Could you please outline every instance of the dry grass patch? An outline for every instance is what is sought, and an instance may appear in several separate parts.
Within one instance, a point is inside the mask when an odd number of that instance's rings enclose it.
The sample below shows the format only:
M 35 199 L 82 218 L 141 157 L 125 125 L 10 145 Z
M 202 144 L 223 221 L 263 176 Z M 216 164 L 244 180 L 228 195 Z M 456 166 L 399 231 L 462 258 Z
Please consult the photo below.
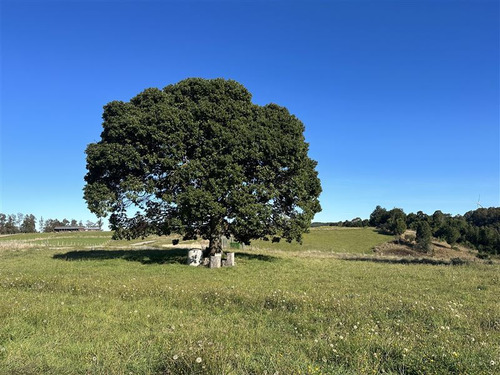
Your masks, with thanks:
M 444 242 L 436 241 L 432 241 L 432 249 L 428 252 L 422 252 L 416 249 L 413 244 L 411 244 L 404 242 L 399 243 L 396 241 L 390 241 L 392 242 L 387 242 L 375 247 L 373 251 L 375 255 L 385 257 L 402 257 L 425 258 L 440 260 L 460 259 L 469 262 L 480 261 L 477 257 L 477 251 L 462 246 L 452 247 Z
M 13 240 L 15 241 L 1 241 L 0 244 L 0 252 L 5 251 L 21 251 L 29 249 L 38 248 L 42 247 L 41 246 L 40 244 L 34 244 L 29 242 L 21 241 L 17 241 Z

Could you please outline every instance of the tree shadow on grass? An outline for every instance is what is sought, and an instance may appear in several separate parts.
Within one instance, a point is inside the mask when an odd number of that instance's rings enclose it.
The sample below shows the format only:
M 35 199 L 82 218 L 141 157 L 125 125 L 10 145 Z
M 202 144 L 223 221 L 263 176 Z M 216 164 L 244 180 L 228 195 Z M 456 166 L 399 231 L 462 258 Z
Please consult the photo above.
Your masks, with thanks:
M 188 249 L 167 249 L 163 250 L 153 249 L 127 250 L 99 250 L 77 251 L 71 251 L 66 253 L 56 254 L 52 257 L 55 259 L 70 261 L 93 260 L 124 259 L 122 260 L 135 261 L 144 264 L 187 264 Z M 259 254 L 253 254 L 237 252 L 235 254 L 236 259 L 255 260 L 271 262 L 277 260 L 278 258 L 271 256 Z
M 440 259 L 418 258 L 380 258 L 358 257 L 343 257 L 342 260 L 353 261 L 364 261 L 378 263 L 403 264 L 416 264 L 439 265 L 461 265 L 468 264 L 468 261 L 460 258 L 453 258 L 449 260 Z
M 166 250 L 148 249 L 141 249 L 139 250 L 100 250 L 78 251 L 72 251 L 61 254 L 55 254 L 52 258 L 69 261 L 94 260 L 121 259 L 129 261 L 134 261 L 139 262 L 142 264 L 186 264 L 188 249 L 170 249 Z
M 256 254 L 239 252 L 235 252 L 235 258 L 238 259 L 238 258 L 248 260 L 257 260 L 261 261 L 272 262 L 278 260 L 278 258 L 273 256 L 266 255 L 260 254 Z

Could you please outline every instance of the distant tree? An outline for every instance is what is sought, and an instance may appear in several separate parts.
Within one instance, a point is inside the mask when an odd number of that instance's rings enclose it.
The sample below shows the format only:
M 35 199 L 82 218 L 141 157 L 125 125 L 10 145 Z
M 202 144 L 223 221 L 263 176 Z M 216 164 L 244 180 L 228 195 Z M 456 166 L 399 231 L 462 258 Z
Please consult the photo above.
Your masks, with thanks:
M 480 251 L 486 252 L 494 254 L 498 254 L 500 251 L 500 234 L 496 229 L 484 226 L 479 228 L 478 239 L 478 247 Z
M 49 218 L 44 221 L 43 232 L 47 233 L 49 232 L 53 232 L 55 227 L 57 226 L 54 220 Z
M 221 235 L 232 236 L 239 242 L 249 243 L 251 239 L 280 237 L 290 241 L 301 241 L 302 233 L 308 229 L 314 214 L 320 211 L 319 196 L 321 188 L 315 167 L 317 163 L 308 157 L 308 145 L 303 137 L 304 125 L 285 108 L 274 104 L 259 106 L 251 102 L 251 94 L 239 83 L 222 79 L 207 80 L 192 78 L 166 87 L 162 90 L 152 88 L 144 91 L 127 102 L 113 101 L 104 107 L 102 140 L 87 147 L 87 172 L 84 193 L 89 209 L 100 218 L 110 214 L 110 224 L 117 238 L 134 238 L 152 233 L 165 234 L 180 232 L 187 239 L 201 237 L 209 240 L 210 253 L 221 252 Z
M 444 215 L 441 210 L 436 210 L 433 214 L 431 218 L 431 230 L 434 232 L 440 228 L 441 226 L 445 224 L 447 216 L 450 216 L 448 215 Z
M 20 230 L 20 228 L 24 219 L 24 214 L 20 213 L 17 213 L 15 223 L 16 229 L 17 227 L 19 232 Z
M 40 217 L 39 221 L 38 226 L 40 232 L 44 232 L 45 225 L 45 221 L 44 221 L 43 217 Z
M 422 211 L 418 211 L 416 214 L 417 220 L 420 221 L 425 221 L 429 222 L 429 218 L 428 215 L 427 215 Z
M 402 209 L 398 208 L 394 208 L 388 212 L 388 218 L 386 222 L 382 227 L 388 232 L 398 236 L 403 233 L 406 229 L 406 215 Z M 399 234 L 400 229 L 403 231 Z
M 454 246 L 459 239 L 461 235 L 459 229 L 456 227 L 452 225 L 448 225 L 446 228 L 444 238 L 450 245 Z
M 417 223 L 416 230 L 416 239 L 417 247 L 422 250 L 422 251 L 427 252 L 431 249 L 431 229 L 427 221 L 420 221 Z
M 409 213 L 406 218 L 406 222 L 407 228 L 413 229 L 413 222 L 414 224 L 417 220 L 417 215 L 414 213 Z
M 72 219 L 69 225 L 73 227 L 77 227 L 78 225 L 78 224 L 77 220 L 73 219 Z
M 386 209 L 381 207 L 382 206 L 377 206 L 370 216 L 369 222 L 371 226 L 378 227 L 386 223 L 389 218 L 389 214 Z
M 36 219 L 34 215 L 30 214 L 24 216 L 23 221 L 19 230 L 23 233 L 35 233 L 36 231 Z
M 363 220 L 359 217 L 357 217 L 351 220 L 351 226 L 354 227 L 362 227 L 363 225 Z
M 480 208 L 473 211 L 468 212 L 464 215 L 464 219 L 468 222 L 478 227 L 487 226 L 493 226 L 498 227 L 500 223 L 500 207 L 491 207 L 489 208 Z
M 0 213 L 0 234 L 6 234 L 6 227 L 7 219 L 7 215 L 3 213 Z
M 442 239 L 449 243 L 450 245 L 454 245 L 461 237 L 460 227 L 461 221 L 449 218 L 442 221 L 438 229 L 434 231 L 434 236 Z
M 8 215 L 4 230 L 6 234 L 14 234 L 19 232 L 19 229 L 16 224 L 17 220 L 17 216 L 13 214 L 9 215 Z
M 406 229 L 406 215 L 403 210 L 399 208 L 395 208 L 389 211 L 384 208 L 377 206 L 370 216 L 370 225 L 374 225 L 378 228 L 385 232 L 395 235 L 399 237 Z M 399 233 L 402 229 L 402 231 L 399 235 Z
M 407 229 L 406 222 L 403 218 L 397 218 L 395 222 L 394 233 L 399 241 L 401 237 L 401 236 L 406 230 Z

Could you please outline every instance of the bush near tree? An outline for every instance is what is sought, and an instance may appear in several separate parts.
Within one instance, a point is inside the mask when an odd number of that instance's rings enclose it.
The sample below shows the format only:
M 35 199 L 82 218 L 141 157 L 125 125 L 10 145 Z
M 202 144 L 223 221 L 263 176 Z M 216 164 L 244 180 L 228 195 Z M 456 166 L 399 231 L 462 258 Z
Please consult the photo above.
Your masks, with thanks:
M 431 236 L 432 234 L 431 229 L 427 221 L 421 221 L 417 223 L 416 228 L 416 241 L 417 247 L 421 250 L 425 252 L 427 252 L 431 250 Z

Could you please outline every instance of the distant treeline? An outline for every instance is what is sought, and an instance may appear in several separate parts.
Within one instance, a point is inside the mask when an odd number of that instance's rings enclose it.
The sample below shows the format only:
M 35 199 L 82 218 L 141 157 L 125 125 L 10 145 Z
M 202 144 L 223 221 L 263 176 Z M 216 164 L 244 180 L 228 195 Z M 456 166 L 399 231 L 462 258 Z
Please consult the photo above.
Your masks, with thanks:
M 364 220 L 358 217 L 351 220 L 340 221 L 336 222 L 312 222 L 311 227 L 329 226 L 350 227 L 365 227 L 370 226 L 369 221 L 368 219 L 364 219 Z
M 37 233 L 37 220 L 35 216 L 31 214 L 8 214 L 0 213 L 0 234 L 32 233 Z M 82 221 L 78 221 L 74 219 L 70 220 L 64 219 L 61 221 L 57 219 L 48 219 L 44 220 L 42 216 L 38 221 L 38 230 L 41 232 L 53 232 L 55 227 L 66 226 L 78 226 L 83 227 L 84 225 Z M 88 220 L 84 226 L 91 227 L 99 226 L 99 223 L 94 223 Z
M 481 252 L 492 254 L 500 254 L 500 207 L 481 208 L 459 215 L 454 216 L 436 210 L 431 216 L 419 211 L 415 213 L 405 214 L 402 209 L 396 208 L 390 210 L 377 206 L 368 219 L 356 218 L 350 221 L 322 223 L 317 222 L 313 223 L 312 227 L 323 225 L 350 227 L 360 227 L 369 226 L 376 227 L 383 231 L 397 236 L 402 234 L 407 229 L 417 230 L 417 240 L 420 232 L 429 230 L 433 237 L 444 240 L 451 245 L 460 244 L 477 249 Z

